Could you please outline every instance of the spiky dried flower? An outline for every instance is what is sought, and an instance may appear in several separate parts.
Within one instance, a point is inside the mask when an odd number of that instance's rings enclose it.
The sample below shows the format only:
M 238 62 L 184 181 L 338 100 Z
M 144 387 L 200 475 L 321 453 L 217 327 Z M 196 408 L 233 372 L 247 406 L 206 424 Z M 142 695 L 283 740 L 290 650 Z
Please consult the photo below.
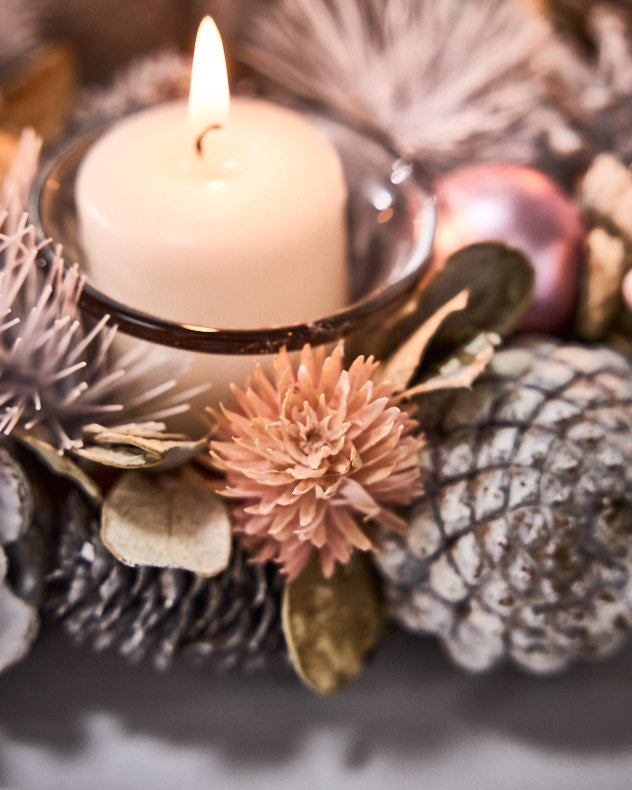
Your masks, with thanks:
M 237 530 L 258 561 L 274 559 L 290 579 L 297 577 L 314 551 L 319 552 L 324 576 L 332 575 L 336 562 L 346 563 L 355 549 L 366 551 L 376 548 L 378 528 L 403 532 L 405 521 L 391 508 L 410 503 L 421 490 L 417 460 L 421 439 L 415 434 L 416 422 L 396 405 L 389 386 L 372 382 L 378 364 L 371 358 L 358 357 L 347 370 L 343 368 L 343 348 L 340 343 L 327 358 L 323 348 L 303 347 L 297 370 L 284 350 L 274 360 L 274 385 L 259 366 L 244 390 L 232 387 L 240 412 L 222 408 L 222 413 L 213 412 L 219 424 L 219 439 L 210 445 L 215 466 L 227 474 L 226 496 L 245 500 L 233 511 Z
M 105 316 L 91 328 L 85 327 L 78 310 L 78 301 L 84 281 L 76 266 L 66 270 L 59 246 L 46 272 L 39 267 L 38 258 L 43 245 L 37 243 L 35 231 L 24 210 L 29 186 L 37 166 L 40 143 L 33 131 L 23 133 L 16 160 L 0 191 L 0 433 L 8 435 L 18 426 L 28 430 L 37 428 L 62 451 L 80 445 L 82 427 L 94 422 L 135 432 L 164 429 L 163 419 L 187 409 L 186 400 L 192 393 L 184 393 L 171 400 L 164 396 L 175 384 L 175 377 L 184 371 L 181 364 L 167 361 L 161 351 L 148 355 L 144 348 L 133 350 L 113 365 L 108 353 L 116 331 Z
M 535 66 L 545 74 L 552 98 L 567 116 L 572 119 L 575 126 L 589 142 L 593 155 L 598 151 L 617 151 L 626 162 L 632 155 L 632 135 L 630 129 L 630 94 L 632 90 L 632 33 L 630 9 L 621 4 L 596 2 L 592 4 L 577 4 L 585 16 L 586 30 L 592 45 L 590 57 L 568 37 L 561 38 L 538 51 Z
M 544 141 L 561 155 L 571 153 L 580 142 L 555 104 L 548 100 L 547 89 L 533 65 L 537 53 L 553 39 L 553 32 L 545 18 L 523 3 L 488 0 L 467 3 L 462 0 L 349 0 L 341 4 L 324 0 L 279 0 L 264 4 L 243 32 L 242 57 L 268 80 L 273 91 L 282 91 L 287 101 L 299 99 L 322 106 L 326 111 L 387 137 L 399 154 L 417 159 L 432 176 L 465 162 L 494 159 L 530 163 L 539 161 Z

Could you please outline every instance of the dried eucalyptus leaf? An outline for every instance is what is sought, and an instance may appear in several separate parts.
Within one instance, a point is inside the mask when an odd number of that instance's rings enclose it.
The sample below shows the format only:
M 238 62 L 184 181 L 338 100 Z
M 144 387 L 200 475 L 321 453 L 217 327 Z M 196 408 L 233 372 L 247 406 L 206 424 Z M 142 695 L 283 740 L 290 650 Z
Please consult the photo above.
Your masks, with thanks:
M 205 445 L 205 439 L 195 441 L 170 434 L 157 434 L 139 435 L 107 429 L 97 425 L 89 425 L 84 430 L 84 446 L 76 451 L 77 455 L 86 459 L 103 465 L 126 469 L 140 469 L 153 467 L 170 468 L 182 465 L 203 449 Z
M 312 559 L 300 576 L 285 586 L 282 604 L 282 624 L 291 660 L 298 675 L 307 686 L 322 695 L 342 690 L 362 669 L 367 655 L 376 643 L 381 631 L 383 616 L 376 585 L 368 559 L 364 554 L 357 554 L 347 566 L 338 566 L 330 580 L 323 577 L 317 555 Z
M 82 434 L 84 440 L 93 442 L 98 441 L 106 443 L 118 442 L 122 439 L 132 439 L 137 441 L 142 444 L 146 441 L 151 443 L 151 440 L 163 441 L 164 440 L 178 443 L 181 442 L 188 443 L 190 441 L 186 435 L 179 433 L 167 433 L 163 431 L 151 430 L 137 430 L 137 432 L 126 428 L 109 428 L 97 423 L 91 423 L 83 427 Z
M 403 391 L 413 378 L 428 345 L 446 319 L 456 311 L 465 309 L 468 303 L 468 291 L 464 290 L 435 311 L 414 333 L 391 354 L 377 371 L 376 381 L 388 381 L 393 385 L 394 391 Z
M 74 451 L 75 455 L 85 460 L 105 466 L 123 469 L 143 469 L 157 466 L 160 462 L 160 457 L 157 453 L 143 451 L 138 448 L 121 446 L 115 447 L 92 446 L 87 445 Z
M 478 335 L 471 341 L 460 349 L 446 361 L 441 364 L 437 371 L 428 376 L 425 380 L 402 393 L 402 397 L 407 399 L 425 393 L 443 389 L 465 388 L 470 386 L 488 365 L 493 356 L 495 347 L 501 343 L 501 338 L 497 333 L 483 332 Z
M 79 487 L 82 491 L 92 502 L 99 504 L 102 500 L 102 493 L 99 487 L 91 477 L 75 462 L 67 455 L 60 455 L 56 449 L 49 443 L 26 432 L 14 432 L 13 435 L 33 452 L 43 464 L 53 472 L 69 480 Z
M 230 559 L 231 541 L 230 521 L 225 503 L 210 487 L 205 478 L 188 468 L 177 474 L 159 474 L 149 475 L 142 472 L 128 472 L 122 475 L 107 495 L 102 510 L 101 538 L 106 547 L 123 563 L 134 566 L 142 565 L 185 569 L 204 576 L 214 576 L 226 568 Z

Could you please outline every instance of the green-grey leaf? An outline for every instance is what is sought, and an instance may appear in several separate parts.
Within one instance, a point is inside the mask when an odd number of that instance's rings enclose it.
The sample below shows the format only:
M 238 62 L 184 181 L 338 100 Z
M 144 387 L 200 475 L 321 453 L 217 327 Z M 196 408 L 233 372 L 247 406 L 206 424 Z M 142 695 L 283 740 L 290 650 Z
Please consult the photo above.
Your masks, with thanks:
M 221 497 L 214 492 L 208 480 L 187 467 L 176 474 L 148 474 L 132 471 L 123 474 L 109 492 L 103 505 L 101 538 L 108 549 L 126 565 L 144 565 L 185 569 L 206 576 L 213 576 L 225 569 L 230 559 L 231 531 L 227 508 Z
M 282 624 L 291 660 L 298 675 L 308 687 L 322 695 L 342 690 L 362 669 L 367 655 L 377 642 L 382 629 L 383 614 L 375 582 L 368 559 L 364 554 L 358 554 L 345 566 L 338 566 L 330 579 L 323 578 L 318 557 L 316 553 L 301 575 L 286 585 L 282 603 Z
M 439 343 L 456 344 L 467 342 L 476 334 L 482 331 L 493 331 L 504 337 L 514 330 L 531 301 L 533 282 L 533 269 L 524 255 L 518 251 L 499 243 L 479 243 L 462 248 L 449 257 L 441 271 L 432 277 L 420 292 L 415 310 L 409 311 L 384 338 L 384 343 L 391 348 L 399 344 L 453 297 L 464 289 L 469 289 L 470 295 L 467 308 L 448 317 L 433 340 Z

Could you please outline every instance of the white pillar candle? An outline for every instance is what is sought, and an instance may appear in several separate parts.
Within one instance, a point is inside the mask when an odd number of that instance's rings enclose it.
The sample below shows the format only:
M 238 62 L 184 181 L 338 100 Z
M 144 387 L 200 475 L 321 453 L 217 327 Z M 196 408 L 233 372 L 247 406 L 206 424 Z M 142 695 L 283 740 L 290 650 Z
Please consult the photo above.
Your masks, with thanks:
M 211 19 L 205 19 L 196 46 L 190 103 L 174 102 L 154 107 L 119 121 L 92 146 L 78 170 L 76 197 L 81 243 L 86 254 L 88 281 L 113 299 L 163 318 L 187 324 L 226 328 L 255 328 L 304 321 L 325 316 L 347 304 L 346 188 L 337 151 L 321 132 L 301 115 L 261 99 L 236 98 L 229 102 L 221 42 Z M 241 385 L 252 360 L 195 354 L 193 371 L 185 384 L 208 381 L 212 388 L 206 400 L 216 403 L 225 397 L 231 379 Z M 200 35 L 219 41 L 219 67 L 217 49 L 201 58 Z M 219 84 L 207 70 L 220 71 Z

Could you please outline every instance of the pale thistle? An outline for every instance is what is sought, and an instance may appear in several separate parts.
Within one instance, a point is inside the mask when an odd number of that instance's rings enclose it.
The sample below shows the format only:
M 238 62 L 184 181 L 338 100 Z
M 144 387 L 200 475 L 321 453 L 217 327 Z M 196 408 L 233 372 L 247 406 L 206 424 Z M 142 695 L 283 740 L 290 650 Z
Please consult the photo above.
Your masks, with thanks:
M 534 67 L 537 53 L 555 37 L 546 19 L 525 4 L 495 0 L 440 0 L 350 0 L 341 4 L 323 0 L 280 0 L 264 5 L 245 30 L 241 56 L 266 78 L 268 90 L 282 94 L 284 100 L 315 104 L 328 113 L 387 138 L 399 154 L 419 160 L 433 176 L 465 161 L 504 160 L 532 163 L 540 158 L 543 142 L 561 154 L 570 154 L 580 142 L 554 103 L 550 102 L 544 82 Z
M 592 43 L 591 58 L 569 38 L 560 38 L 538 52 L 536 63 L 537 68 L 547 75 L 547 83 L 553 99 L 563 110 L 590 144 L 591 151 L 617 151 L 626 162 L 632 156 L 632 135 L 630 131 L 630 97 L 632 90 L 632 34 L 629 10 L 616 5 L 598 2 L 585 9 L 587 31 Z
M 211 443 L 211 455 L 216 467 L 227 474 L 226 496 L 243 500 L 233 511 L 236 530 L 257 561 L 276 560 L 290 579 L 297 577 L 315 551 L 319 553 L 324 576 L 332 575 L 336 562 L 347 563 L 355 549 L 365 551 L 377 548 L 379 530 L 404 531 L 406 521 L 393 508 L 410 503 L 421 491 L 417 461 L 421 439 L 415 434 L 416 422 L 395 404 L 388 384 L 376 384 L 372 379 L 379 363 L 359 356 L 346 371 L 343 366 L 343 347 L 339 344 L 328 357 L 322 348 L 304 347 L 296 370 L 285 350 L 274 358 L 274 384 L 259 365 L 244 391 L 232 387 L 239 411 L 213 412 L 219 424 L 218 440 Z
M 62 451 L 81 445 L 82 428 L 94 422 L 135 432 L 164 429 L 163 419 L 188 408 L 186 400 L 190 393 L 184 393 L 171 400 L 166 395 L 176 382 L 174 378 L 182 372 L 182 365 L 166 362 L 162 351 L 148 355 L 142 348 L 113 364 L 108 353 L 116 331 L 106 315 L 92 327 L 86 326 L 77 307 L 84 281 L 76 266 L 65 268 L 60 246 L 56 248 L 46 271 L 39 266 L 42 247 L 50 242 L 39 243 L 25 211 L 27 193 L 37 165 L 40 142 L 31 130 L 22 135 L 16 159 L 0 192 L 0 433 L 9 435 L 18 427 L 29 431 L 35 430 Z

